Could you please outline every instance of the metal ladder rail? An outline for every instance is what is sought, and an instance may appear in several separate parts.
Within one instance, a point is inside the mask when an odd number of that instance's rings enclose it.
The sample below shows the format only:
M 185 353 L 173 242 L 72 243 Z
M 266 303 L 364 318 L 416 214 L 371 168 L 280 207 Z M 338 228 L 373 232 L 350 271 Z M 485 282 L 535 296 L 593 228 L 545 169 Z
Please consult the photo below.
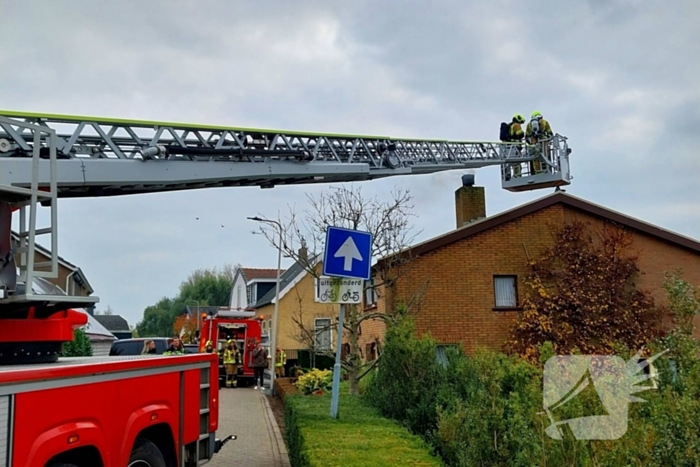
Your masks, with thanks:
M 179 157 L 188 160 L 229 160 L 255 162 L 267 162 L 284 159 L 306 162 L 366 163 L 373 169 L 426 166 L 457 165 L 473 168 L 504 163 L 511 157 L 517 157 L 512 143 L 486 142 L 459 142 L 440 140 L 397 138 L 385 136 L 364 136 L 315 134 L 282 131 L 212 127 L 201 125 L 174 124 L 104 119 L 82 120 L 78 117 L 45 117 L 17 114 L 15 120 L 34 123 L 49 128 L 64 128 L 68 131 L 59 135 L 57 147 L 61 158 L 140 159 Z M 9 151 L 8 146 L 15 150 L 28 151 L 31 144 L 22 132 L 12 131 L 6 124 L 1 126 L 0 137 L 11 139 L 14 143 L 4 144 L 5 152 Z M 0 110 L 0 115 L 15 113 Z
M 0 116 L 0 125 L 12 124 L 21 129 L 22 133 L 31 135 L 31 183 L 29 188 L 0 184 L 0 199 L 9 201 L 14 206 L 19 208 L 19 245 L 13 252 L 16 256 L 19 252 L 19 275 L 18 280 L 25 283 L 25 295 L 32 295 L 33 278 L 37 277 L 54 278 L 58 277 L 58 264 L 57 209 L 58 190 L 56 174 L 57 165 L 56 150 L 56 143 L 57 137 L 54 130 L 40 125 L 35 125 L 24 122 L 18 122 Z M 43 262 L 35 262 L 36 235 L 51 235 L 50 260 Z M 41 162 L 41 154 L 45 149 L 48 153 L 49 165 L 49 184 L 48 189 L 39 187 L 39 174 Z M 50 204 L 50 223 L 48 227 L 42 228 L 37 228 L 37 209 L 40 202 Z M 5 298 L 17 300 L 23 298 L 18 296 Z M 10 230 L 11 224 L 2 228 Z M 49 267 L 49 270 L 36 270 Z

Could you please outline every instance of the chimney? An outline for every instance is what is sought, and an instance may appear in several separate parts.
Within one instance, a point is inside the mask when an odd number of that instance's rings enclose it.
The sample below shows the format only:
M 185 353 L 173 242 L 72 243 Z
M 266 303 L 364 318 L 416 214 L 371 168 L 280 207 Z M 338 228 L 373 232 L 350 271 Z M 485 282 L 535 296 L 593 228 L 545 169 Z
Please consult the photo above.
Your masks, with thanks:
M 475 221 L 486 217 L 485 198 L 485 188 L 474 186 L 475 178 L 473 171 L 462 176 L 462 186 L 455 193 L 456 219 L 457 229 Z
M 305 244 L 302 244 L 298 251 L 299 262 L 303 264 L 307 263 L 308 261 L 308 252 L 307 248 Z

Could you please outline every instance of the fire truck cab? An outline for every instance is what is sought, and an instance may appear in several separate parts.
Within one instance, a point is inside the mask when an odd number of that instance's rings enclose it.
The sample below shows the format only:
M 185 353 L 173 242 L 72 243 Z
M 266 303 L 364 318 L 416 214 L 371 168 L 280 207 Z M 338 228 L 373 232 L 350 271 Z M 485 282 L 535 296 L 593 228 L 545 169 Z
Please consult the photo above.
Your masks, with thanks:
M 200 334 L 200 352 L 206 352 L 206 342 L 211 341 L 219 356 L 219 386 L 224 388 L 226 376 L 223 364 L 223 353 L 228 341 L 232 340 L 241 354 L 241 360 L 236 377 L 237 386 L 247 386 L 252 385 L 254 374 L 252 363 L 252 352 L 258 342 L 263 342 L 261 318 L 257 317 L 254 311 L 243 311 L 221 306 L 216 312 L 204 314 Z

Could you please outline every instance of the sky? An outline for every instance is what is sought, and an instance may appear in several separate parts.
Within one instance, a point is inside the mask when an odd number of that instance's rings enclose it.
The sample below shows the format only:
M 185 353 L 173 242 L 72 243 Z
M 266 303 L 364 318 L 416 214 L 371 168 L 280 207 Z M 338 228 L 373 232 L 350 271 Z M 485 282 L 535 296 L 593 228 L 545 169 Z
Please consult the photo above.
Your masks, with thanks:
M 0 10 L 0 109 L 324 132 L 389 135 L 399 137 L 496 141 L 500 121 L 509 121 L 513 114 L 540 110 L 555 131 L 570 139 L 572 181 L 566 192 L 690 237 L 700 239 L 700 53 L 700 1 L 687 0 L 486 1 L 236 1 L 169 1 L 3 0 Z M 192 270 L 240 263 L 247 267 L 276 267 L 277 252 L 245 217 L 258 215 L 271 218 L 308 207 L 305 194 L 318 195 L 329 185 L 261 188 L 222 188 L 107 198 L 61 199 L 58 206 L 58 254 L 81 267 L 100 299 L 98 311 L 108 306 L 134 326 L 141 318 L 143 309 L 165 296 L 173 296 Z M 417 240 L 425 240 L 455 228 L 454 196 L 464 170 L 436 174 L 395 177 L 361 183 L 364 195 L 384 197 L 397 186 L 413 194 Z M 550 194 L 550 189 L 513 194 L 501 188 L 498 167 L 476 169 L 476 184 L 485 187 L 488 216 Z

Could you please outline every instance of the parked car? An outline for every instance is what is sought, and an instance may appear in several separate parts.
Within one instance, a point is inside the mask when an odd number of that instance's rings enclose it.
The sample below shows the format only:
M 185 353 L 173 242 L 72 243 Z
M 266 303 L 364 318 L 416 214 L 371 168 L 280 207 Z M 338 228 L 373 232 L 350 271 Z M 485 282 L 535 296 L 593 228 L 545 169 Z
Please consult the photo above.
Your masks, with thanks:
M 196 344 L 184 344 L 185 352 L 187 354 L 195 353 L 199 353 L 199 346 Z
M 171 338 L 147 337 L 149 338 L 138 338 L 124 339 L 113 341 L 112 344 L 109 355 L 112 356 L 126 356 L 141 355 L 146 340 L 153 340 L 156 346 L 156 354 L 162 354 L 169 347 Z

